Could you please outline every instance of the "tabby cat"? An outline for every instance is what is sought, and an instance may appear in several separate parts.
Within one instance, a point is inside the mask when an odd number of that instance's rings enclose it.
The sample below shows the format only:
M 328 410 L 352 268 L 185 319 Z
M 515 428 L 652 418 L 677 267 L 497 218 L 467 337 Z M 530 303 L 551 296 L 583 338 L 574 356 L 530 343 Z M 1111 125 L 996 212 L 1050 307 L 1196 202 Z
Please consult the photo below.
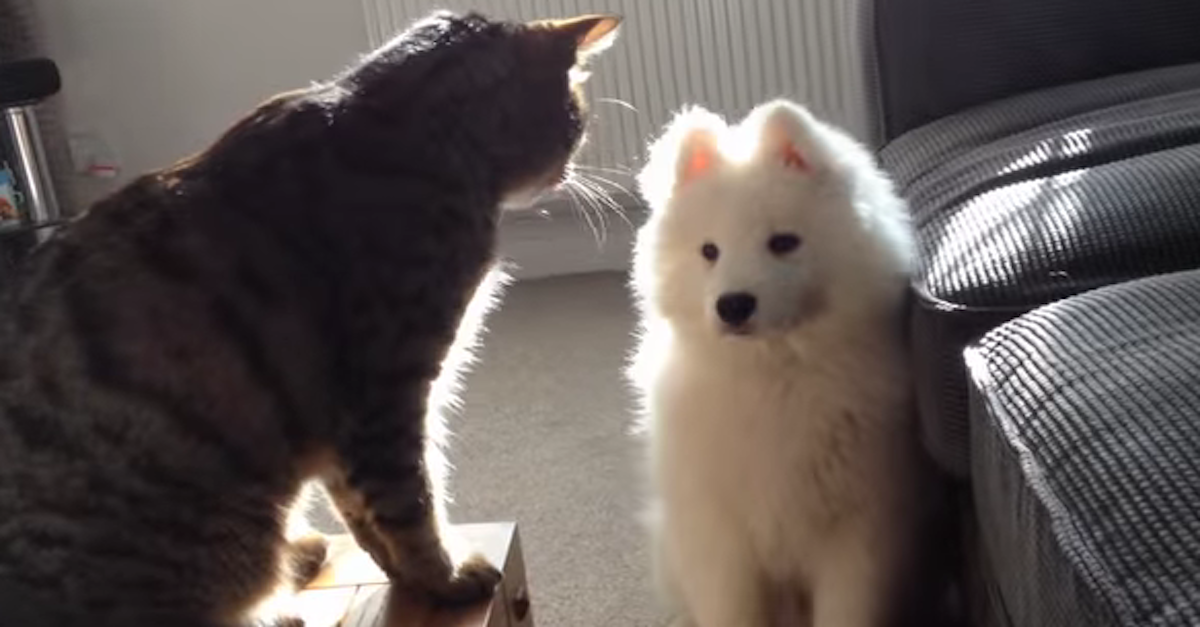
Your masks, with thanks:
M 75 220 L 35 253 L 8 300 L 0 334 L 0 620 L 19 624 L 240 625 L 284 577 L 303 581 L 324 559 L 322 542 L 286 543 L 285 512 L 306 480 L 322 480 L 356 539 L 396 583 L 446 605 L 476 601 L 490 594 L 501 575 L 481 558 L 456 551 L 445 524 L 440 457 L 432 437 L 439 409 L 428 400 L 468 304 L 493 263 L 501 205 L 559 183 L 585 130 L 577 67 L 612 39 L 619 20 L 604 15 L 524 24 L 437 12 L 329 82 L 273 98 L 237 123 L 206 151 L 164 170 L 140 177 Z

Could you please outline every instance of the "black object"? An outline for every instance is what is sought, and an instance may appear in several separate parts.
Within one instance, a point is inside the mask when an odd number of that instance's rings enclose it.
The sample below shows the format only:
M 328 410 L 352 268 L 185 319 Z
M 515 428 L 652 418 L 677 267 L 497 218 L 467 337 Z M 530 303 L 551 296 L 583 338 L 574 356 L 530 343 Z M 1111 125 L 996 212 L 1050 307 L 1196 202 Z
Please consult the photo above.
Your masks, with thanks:
M 6 160 L 10 162 L 16 175 L 18 188 L 26 200 L 19 209 L 21 221 L 26 224 L 36 224 L 58 220 L 61 213 L 41 138 L 35 105 L 61 88 L 60 76 L 53 61 L 46 59 L 29 59 L 21 61 L 0 64 L 0 108 L 6 133 L 0 146 L 6 146 L 9 153 Z
M 57 93 L 61 88 L 61 79 L 56 65 L 52 60 L 41 58 L 4 63 L 0 63 L 0 108 L 6 108 L 33 104 Z

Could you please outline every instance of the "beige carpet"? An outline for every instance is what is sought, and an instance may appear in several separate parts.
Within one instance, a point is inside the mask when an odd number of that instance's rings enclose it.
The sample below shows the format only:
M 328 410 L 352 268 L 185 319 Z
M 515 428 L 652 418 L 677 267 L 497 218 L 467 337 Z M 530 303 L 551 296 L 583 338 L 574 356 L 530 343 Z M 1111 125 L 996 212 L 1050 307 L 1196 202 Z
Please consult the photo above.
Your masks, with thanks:
M 642 505 L 641 447 L 630 433 L 632 399 L 620 372 L 631 346 L 634 318 L 623 274 L 608 273 L 528 281 L 513 285 L 489 320 L 479 361 L 467 380 L 462 413 L 451 422 L 456 434 L 448 454 L 456 467 L 452 484 L 456 499 L 451 511 L 454 522 L 517 521 L 522 537 L 536 624 L 540 627 L 660 627 L 668 622 L 651 592 L 645 534 L 638 521 Z M 318 512 L 318 526 L 330 531 L 337 525 Z
M 629 434 L 631 399 L 620 372 L 630 348 L 634 319 L 622 274 L 594 274 L 519 283 L 510 288 L 499 310 L 492 315 L 478 366 L 467 380 L 464 410 L 454 423 L 457 437 L 449 454 L 457 467 L 453 484 L 457 499 L 452 511 L 456 521 L 517 520 L 522 534 L 537 625 L 544 627 L 657 626 L 665 623 L 651 594 L 645 536 L 638 522 L 641 504 L 641 448 Z
M 540 627 L 661 627 L 669 622 L 651 592 L 645 533 L 638 522 L 642 507 L 642 449 L 630 433 L 632 401 L 621 372 L 631 346 L 634 318 L 623 274 L 606 273 L 527 281 L 513 285 L 489 320 L 480 359 L 467 381 L 462 412 L 451 423 L 456 434 L 448 454 L 456 467 L 452 484 L 457 500 L 450 510 L 454 522 L 517 521 L 521 533 L 536 624 Z M 342 530 L 322 504 L 315 504 L 312 521 L 325 532 Z

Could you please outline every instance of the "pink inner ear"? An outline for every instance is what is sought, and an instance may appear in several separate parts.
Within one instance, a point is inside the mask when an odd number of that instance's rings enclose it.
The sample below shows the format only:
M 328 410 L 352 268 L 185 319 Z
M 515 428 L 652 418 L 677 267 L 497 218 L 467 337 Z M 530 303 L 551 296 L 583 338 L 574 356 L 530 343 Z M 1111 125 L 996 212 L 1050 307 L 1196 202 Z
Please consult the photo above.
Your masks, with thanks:
M 803 171 L 809 170 L 809 164 L 800 152 L 790 142 L 784 147 L 783 154 L 783 158 L 785 166 L 797 169 Z
M 712 156 L 711 149 L 706 146 L 696 146 L 692 152 L 684 169 L 683 181 L 688 181 L 704 173 L 710 169 L 712 162 Z

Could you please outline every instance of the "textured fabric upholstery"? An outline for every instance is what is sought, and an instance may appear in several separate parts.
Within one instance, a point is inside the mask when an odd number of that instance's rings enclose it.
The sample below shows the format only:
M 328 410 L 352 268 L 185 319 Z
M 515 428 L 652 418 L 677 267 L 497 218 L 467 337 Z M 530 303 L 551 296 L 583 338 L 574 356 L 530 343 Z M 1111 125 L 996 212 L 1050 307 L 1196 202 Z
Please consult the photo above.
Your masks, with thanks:
M 1191 0 L 863 0 L 868 83 L 874 93 L 876 136 L 881 144 L 921 125 L 967 108 L 1024 92 L 1123 73 L 1200 61 L 1200 2 Z
M 1001 323 L 1041 305 L 1097 287 L 1159 273 L 1200 267 L 1200 68 L 1200 63 L 1107 78 L 1024 95 L 952 115 L 906 134 L 884 148 L 880 158 L 909 204 L 918 231 L 921 263 L 914 286 L 917 297 L 912 319 L 922 423 L 927 446 L 943 466 L 962 477 L 968 470 L 967 396 L 961 352 L 968 342 Z
M 1188 626 L 1200 624 L 1200 272 L 1192 271 L 1159 276 L 1103 288 L 1046 306 L 993 330 L 966 352 L 972 383 L 972 482 L 981 539 L 1008 623 L 1019 627 Z

